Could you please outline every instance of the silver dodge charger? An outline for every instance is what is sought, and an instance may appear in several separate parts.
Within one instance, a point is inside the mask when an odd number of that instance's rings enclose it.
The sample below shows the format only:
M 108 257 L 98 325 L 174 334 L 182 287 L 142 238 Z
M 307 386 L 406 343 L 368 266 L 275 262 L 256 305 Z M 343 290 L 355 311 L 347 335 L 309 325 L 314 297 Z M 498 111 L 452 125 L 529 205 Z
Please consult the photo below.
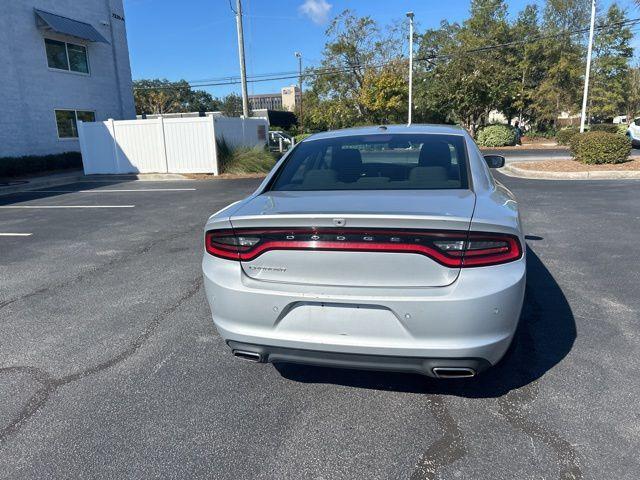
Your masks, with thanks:
M 298 144 L 284 156 L 252 195 L 211 215 L 205 227 L 203 266 L 206 292 L 215 325 L 236 357 L 259 362 L 289 362 L 345 368 L 414 372 L 440 378 L 471 377 L 497 363 L 507 351 L 518 325 L 525 289 L 525 244 L 517 203 L 512 193 L 493 178 L 488 167 L 502 167 L 503 156 L 483 156 L 467 131 L 453 126 L 416 125 L 357 128 L 312 135 Z

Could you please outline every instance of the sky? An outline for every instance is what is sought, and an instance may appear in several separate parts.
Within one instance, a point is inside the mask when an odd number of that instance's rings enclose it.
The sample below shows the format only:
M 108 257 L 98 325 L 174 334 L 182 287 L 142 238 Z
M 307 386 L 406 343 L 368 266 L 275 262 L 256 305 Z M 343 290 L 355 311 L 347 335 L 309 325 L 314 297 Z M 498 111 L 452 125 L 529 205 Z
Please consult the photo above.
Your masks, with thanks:
M 152 78 L 183 79 L 193 82 L 239 76 L 239 67 L 235 16 L 230 7 L 235 8 L 236 0 L 123 0 L 124 4 L 133 79 Z M 470 0 L 359 0 L 355 1 L 329 0 L 242 0 L 243 9 L 246 65 L 248 77 L 268 73 L 297 71 L 296 50 L 302 53 L 304 66 L 319 65 L 326 38 L 324 33 L 331 18 L 348 7 L 360 16 L 369 15 L 382 26 L 397 21 L 406 21 L 405 12 L 414 11 L 417 31 L 437 27 L 442 20 L 463 21 L 468 15 Z M 249 94 L 277 92 L 284 86 L 295 83 L 295 79 L 248 84 Z M 509 14 L 513 17 L 529 3 L 536 3 L 542 8 L 545 0 L 508 0 Z M 205 87 L 213 96 L 223 96 L 232 92 L 240 93 L 240 85 Z M 619 5 L 627 9 L 629 18 L 640 17 L 640 10 L 632 0 L 617 0 Z M 598 10 L 605 10 L 614 0 L 598 0 Z M 634 43 L 636 52 L 640 52 L 640 32 L 636 32 Z

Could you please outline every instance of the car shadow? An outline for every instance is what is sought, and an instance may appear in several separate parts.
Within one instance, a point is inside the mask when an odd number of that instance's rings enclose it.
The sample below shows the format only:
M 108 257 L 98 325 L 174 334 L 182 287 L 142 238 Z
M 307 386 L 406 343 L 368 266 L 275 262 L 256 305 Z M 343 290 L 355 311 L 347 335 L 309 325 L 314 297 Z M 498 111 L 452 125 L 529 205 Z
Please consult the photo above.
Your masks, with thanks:
M 97 190 L 101 188 L 111 188 L 119 184 L 128 182 L 135 180 L 135 176 L 115 178 L 105 176 L 104 178 L 93 176 L 86 180 L 82 179 L 65 184 L 48 187 L 44 186 L 30 190 L 23 190 L 12 192 L 4 192 L 0 188 L 0 206 L 8 206 L 34 200 L 48 199 L 63 195 L 85 191 Z
M 363 371 L 290 364 L 276 364 L 275 367 L 282 376 L 293 381 L 305 383 L 327 383 L 362 388 L 417 393 L 435 393 L 474 398 L 498 397 L 529 384 L 540 378 L 557 364 L 570 352 L 576 337 L 575 320 L 566 298 L 559 285 L 537 255 L 527 246 L 527 279 L 525 299 L 518 329 L 511 347 L 501 362 L 492 368 L 471 379 L 441 380 L 419 375 L 383 372 Z

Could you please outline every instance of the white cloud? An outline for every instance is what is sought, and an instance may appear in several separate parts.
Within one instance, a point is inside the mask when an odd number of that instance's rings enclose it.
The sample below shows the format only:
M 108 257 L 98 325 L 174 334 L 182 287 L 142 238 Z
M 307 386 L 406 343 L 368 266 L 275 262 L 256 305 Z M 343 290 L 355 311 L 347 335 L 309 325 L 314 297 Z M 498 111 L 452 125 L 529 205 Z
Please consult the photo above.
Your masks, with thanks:
M 332 7 L 332 5 L 325 0 L 307 0 L 298 8 L 299 12 L 309 18 L 315 23 L 319 25 L 326 23 L 328 19 L 329 13 Z

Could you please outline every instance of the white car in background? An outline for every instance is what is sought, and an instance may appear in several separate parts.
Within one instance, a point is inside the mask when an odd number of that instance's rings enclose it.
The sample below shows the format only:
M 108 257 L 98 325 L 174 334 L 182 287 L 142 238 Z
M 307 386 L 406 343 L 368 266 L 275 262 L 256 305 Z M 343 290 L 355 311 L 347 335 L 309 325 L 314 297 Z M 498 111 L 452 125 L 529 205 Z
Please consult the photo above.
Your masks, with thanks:
M 633 122 L 629 124 L 626 134 L 630 139 L 632 143 L 633 147 L 640 147 L 640 117 L 637 118 L 635 118 Z

